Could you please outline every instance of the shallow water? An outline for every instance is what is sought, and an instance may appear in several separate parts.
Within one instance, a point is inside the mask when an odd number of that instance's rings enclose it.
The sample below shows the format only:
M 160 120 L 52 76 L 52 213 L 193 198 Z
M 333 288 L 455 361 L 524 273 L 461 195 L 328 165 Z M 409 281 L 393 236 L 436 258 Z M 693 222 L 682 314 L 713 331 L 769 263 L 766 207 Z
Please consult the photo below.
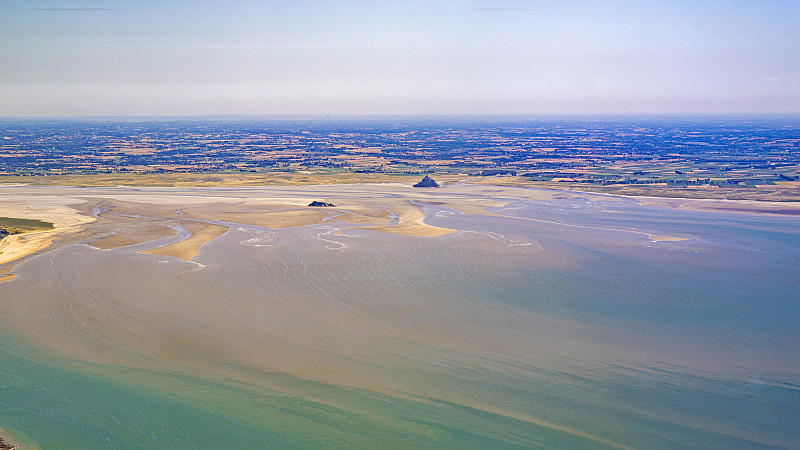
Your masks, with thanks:
M 494 211 L 505 217 L 467 215 L 427 205 L 428 223 L 461 231 L 439 238 L 421 238 L 350 229 L 340 222 L 277 231 L 241 224 L 205 246 L 193 262 L 134 252 L 157 242 L 105 251 L 74 244 L 31 259 L 16 267 L 17 280 L 0 285 L 0 320 L 7 327 L 0 336 L 0 426 L 45 447 L 313 447 L 472 447 L 797 448 L 800 441 L 800 237 L 800 218 L 774 216 L 691 212 L 646 207 L 633 202 L 570 200 L 515 202 Z M 682 237 L 682 241 L 652 241 L 647 235 Z

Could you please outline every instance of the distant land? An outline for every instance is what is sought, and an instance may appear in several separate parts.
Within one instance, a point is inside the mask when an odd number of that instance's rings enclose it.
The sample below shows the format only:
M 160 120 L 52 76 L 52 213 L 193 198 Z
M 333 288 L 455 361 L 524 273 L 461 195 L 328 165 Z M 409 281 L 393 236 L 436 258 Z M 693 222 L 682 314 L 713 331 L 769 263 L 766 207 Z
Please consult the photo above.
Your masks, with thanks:
M 628 195 L 784 201 L 800 201 L 800 116 L 497 117 L 400 117 L 353 117 L 326 119 L 251 117 L 190 118 L 0 119 L 0 182 L 69 185 L 213 185 L 301 184 L 379 182 L 415 182 L 428 173 L 444 184 L 461 181 L 518 186 L 548 187 Z

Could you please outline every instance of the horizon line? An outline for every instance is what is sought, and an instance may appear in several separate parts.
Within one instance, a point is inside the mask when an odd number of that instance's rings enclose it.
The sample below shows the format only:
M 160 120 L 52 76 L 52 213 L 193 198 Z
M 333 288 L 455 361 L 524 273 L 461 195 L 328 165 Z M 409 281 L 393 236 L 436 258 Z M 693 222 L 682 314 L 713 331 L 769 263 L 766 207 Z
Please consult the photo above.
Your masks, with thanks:
M 673 112 L 665 113 L 661 112 L 647 113 L 285 113 L 207 114 L 143 114 L 121 115 L 28 115 L 12 116 L 0 115 L 0 120 L 94 119 L 130 119 L 153 118 L 175 119 L 186 118 L 299 118 L 329 119 L 344 118 L 473 118 L 534 117 L 542 118 L 547 117 L 605 117 L 609 118 L 618 117 L 777 117 L 781 116 L 786 117 L 800 116 L 800 111 L 794 112 Z

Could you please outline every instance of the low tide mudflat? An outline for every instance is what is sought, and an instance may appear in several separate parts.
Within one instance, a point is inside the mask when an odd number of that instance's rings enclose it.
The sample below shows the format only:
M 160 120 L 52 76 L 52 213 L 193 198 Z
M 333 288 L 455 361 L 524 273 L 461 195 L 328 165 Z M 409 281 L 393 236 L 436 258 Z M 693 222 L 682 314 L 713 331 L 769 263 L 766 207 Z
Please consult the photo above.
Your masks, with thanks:
M 420 190 L 401 185 L 361 185 L 218 188 L 120 188 L 4 187 L 0 195 L 34 205 L 72 208 L 79 226 L 57 235 L 50 246 L 10 263 L 16 278 L 0 283 L 0 428 L 16 443 L 47 448 L 163 447 L 398 448 L 558 447 L 563 448 L 795 448 L 800 446 L 800 358 L 800 218 L 790 214 L 685 210 L 623 198 L 570 192 L 453 184 L 437 190 Z M 331 208 L 308 208 L 313 199 L 336 204 Z

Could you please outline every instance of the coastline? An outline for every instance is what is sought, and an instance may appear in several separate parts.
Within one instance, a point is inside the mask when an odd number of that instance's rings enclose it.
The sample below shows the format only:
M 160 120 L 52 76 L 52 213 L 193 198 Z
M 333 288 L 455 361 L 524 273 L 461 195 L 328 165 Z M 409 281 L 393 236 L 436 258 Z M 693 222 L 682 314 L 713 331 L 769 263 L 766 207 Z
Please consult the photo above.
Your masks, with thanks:
M 675 198 L 625 195 L 525 186 L 455 182 L 436 189 L 420 189 L 397 183 L 370 183 L 307 185 L 194 187 L 190 188 L 148 186 L 126 188 L 13 185 L 0 185 L 0 196 L 4 201 L 0 209 L 0 215 L 21 218 L 33 218 L 53 222 L 55 229 L 8 236 L 0 242 L 0 265 L 12 263 L 49 247 L 57 239 L 80 233 L 89 223 L 105 233 L 93 233 L 82 241 L 98 248 L 113 249 L 166 236 L 164 223 L 180 223 L 180 219 L 191 219 L 198 222 L 186 222 L 189 234 L 186 239 L 156 248 L 141 251 L 141 253 L 174 256 L 188 261 L 198 254 L 199 247 L 223 234 L 228 229 L 212 222 L 221 221 L 248 224 L 274 229 L 320 224 L 336 219 L 351 224 L 350 228 L 421 237 L 435 237 L 451 234 L 456 231 L 427 224 L 422 206 L 439 206 L 466 214 L 498 216 L 486 207 L 502 207 L 510 200 L 545 201 L 557 199 L 582 198 L 592 201 L 619 201 L 627 199 L 652 207 L 708 212 L 800 216 L 800 202 L 783 202 L 747 200 Z M 150 220 L 150 229 L 131 234 L 115 229 L 121 221 L 141 228 L 138 218 L 154 214 L 159 220 Z M 313 198 L 330 198 L 339 206 L 323 210 L 304 206 Z M 101 213 L 89 212 L 98 201 L 116 206 Z M 14 278 L 8 265 L 0 275 L 0 283 Z M 680 239 L 651 233 L 654 241 L 666 241 Z
M 32 450 L 41 448 L 35 443 L 22 434 L 4 428 L 0 428 L 0 450 Z
M 66 196 L 52 196 L 30 195 L 34 192 L 27 192 L 22 195 L 10 193 L 16 187 L 0 185 L 0 216 L 18 219 L 34 219 L 52 223 L 54 228 L 46 230 L 26 232 L 22 234 L 10 235 L 0 241 L 0 265 L 10 263 L 49 247 L 56 238 L 77 231 L 84 224 L 94 221 L 94 218 L 81 214 L 75 209 L 70 207 L 83 202 Z
M 203 173 L 142 174 L 128 175 L 121 174 L 22 176 L 8 175 L 0 176 L 0 186 L 21 186 L 128 187 L 179 187 L 184 188 L 205 187 L 209 188 L 230 187 L 336 185 L 374 183 L 398 183 L 411 185 L 419 181 L 420 176 L 400 173 L 346 173 L 324 172 L 271 172 L 254 174 L 218 172 Z M 711 200 L 748 200 L 768 202 L 800 202 L 800 184 L 776 185 L 762 185 L 744 188 L 732 186 L 720 187 L 701 186 L 695 187 L 673 187 L 661 184 L 639 185 L 608 185 L 571 182 L 536 181 L 516 176 L 496 176 L 480 177 L 449 173 L 434 173 L 435 178 L 445 187 L 456 183 L 561 190 L 628 197 L 642 197 Z
M 431 432 L 430 423 L 408 425 L 392 405 L 400 401 L 420 419 L 431 411 L 459 430 L 476 431 L 458 420 L 468 410 L 498 423 L 498 436 L 530 436 L 542 432 L 558 434 L 561 443 L 577 439 L 601 443 L 637 444 L 621 434 L 607 432 L 590 420 L 576 426 L 531 403 L 564 380 L 534 373 L 560 360 L 560 371 L 581 379 L 592 392 L 617 386 L 594 378 L 594 368 L 571 365 L 576 361 L 636 368 L 649 366 L 652 358 L 680 365 L 689 374 L 711 371 L 736 378 L 741 371 L 709 342 L 702 355 L 676 353 L 618 335 L 605 313 L 650 337 L 650 293 L 658 294 L 658 304 L 678 309 L 674 317 L 694 316 L 692 308 L 667 301 L 696 293 L 669 280 L 690 277 L 688 285 L 703 288 L 699 295 L 747 309 L 692 267 L 735 265 L 737 271 L 768 264 L 773 281 L 784 282 L 789 268 L 769 256 L 778 244 L 766 239 L 753 243 L 766 251 L 750 253 L 716 234 L 716 222 L 741 223 L 730 215 L 692 214 L 671 203 L 645 204 L 642 200 L 583 192 L 462 184 L 422 190 L 398 183 L 230 188 L 0 188 L 0 196 L 25 198 L 26 206 L 41 209 L 63 197 L 72 199 L 71 213 L 94 219 L 53 240 L 46 255 L 27 259 L 19 268 L 20 277 L 3 286 L 2 323 L 83 371 L 139 386 L 118 395 L 146 397 L 153 389 L 170 395 L 157 397 L 147 411 L 171 413 L 174 399 L 209 412 L 198 424 L 216 423 L 218 415 L 244 421 L 251 430 L 275 430 L 269 422 L 247 422 L 277 404 L 276 425 L 286 411 L 303 415 L 309 400 L 356 412 L 346 435 L 363 438 L 365 420 L 382 433 L 388 428 L 413 437 Z M 30 364 L 21 352 L 18 374 L 43 380 L 14 386 L 20 398 L 42 398 L 30 411 L 46 410 L 63 396 L 35 390 L 36 386 L 62 382 Z M 141 420 L 141 429 L 152 427 L 149 416 L 115 409 L 120 401 L 97 410 L 126 424 Z M 46 448 L 64 438 L 56 432 L 36 430 L 21 422 L 6 425 L 26 431 Z M 795 225 L 796 219 L 777 219 L 747 203 L 760 217 L 741 220 L 743 234 L 754 221 Z M 750 366 L 780 368 L 782 359 L 768 355 L 748 359 Z M 580 300 L 588 292 L 599 293 L 600 308 L 588 311 Z M 460 230 L 440 237 L 417 237 L 425 230 Z M 492 380 L 504 378 L 525 392 L 494 386 Z M 315 198 L 337 205 L 329 208 L 307 207 Z M 362 392 L 386 408 L 379 410 L 361 400 Z M 63 385 L 73 403 L 83 390 Z M 636 308 L 614 301 L 615 295 L 636 300 Z M 198 383 L 191 393 L 182 389 L 189 377 Z M 97 386 L 98 378 L 81 378 L 81 386 Z M 222 240 L 194 257 L 199 247 L 216 239 Z M 207 377 L 217 382 L 211 404 Z M 570 388 L 556 394 L 572 405 Z M 326 423 L 334 416 L 325 412 L 312 418 Z M 616 284 L 608 274 L 625 275 L 626 283 Z M 746 283 L 753 278 L 735 277 L 725 283 Z M 328 434 L 318 429 L 317 442 L 325 444 Z M 633 394 L 624 378 L 619 391 Z M 148 384 L 158 372 L 164 374 L 158 383 Z M 775 232 L 795 234 L 788 225 Z M 780 303 L 780 288 L 771 301 Z M 617 373 L 601 366 L 600 374 Z M 105 386 L 96 398 L 107 398 Z

